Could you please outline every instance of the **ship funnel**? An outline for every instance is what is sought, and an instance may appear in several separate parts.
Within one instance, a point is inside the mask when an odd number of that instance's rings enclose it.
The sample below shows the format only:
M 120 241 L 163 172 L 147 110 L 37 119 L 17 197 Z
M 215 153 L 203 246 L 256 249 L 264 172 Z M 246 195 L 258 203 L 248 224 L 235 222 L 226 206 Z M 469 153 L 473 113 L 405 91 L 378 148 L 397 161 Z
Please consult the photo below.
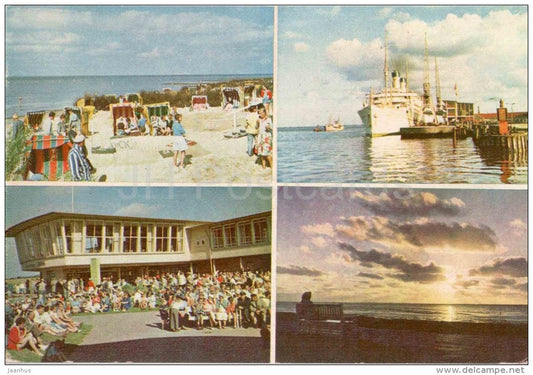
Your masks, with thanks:
M 403 77 L 401 77 L 400 80 L 400 87 L 401 91 L 405 92 L 407 88 L 407 83 L 405 78 Z
M 393 89 L 399 89 L 400 87 L 400 75 L 398 71 L 393 71 L 392 74 L 392 85 Z

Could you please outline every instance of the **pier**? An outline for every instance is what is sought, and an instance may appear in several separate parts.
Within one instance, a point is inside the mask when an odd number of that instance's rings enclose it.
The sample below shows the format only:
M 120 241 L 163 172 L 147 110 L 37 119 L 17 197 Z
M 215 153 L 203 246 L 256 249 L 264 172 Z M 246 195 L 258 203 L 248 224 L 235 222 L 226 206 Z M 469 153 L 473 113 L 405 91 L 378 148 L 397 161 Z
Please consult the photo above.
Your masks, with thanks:
M 467 137 L 468 133 L 468 128 L 464 127 L 459 127 L 452 125 L 443 125 L 431 126 L 416 126 L 400 128 L 401 139 L 416 139 L 439 138 L 450 138 L 463 139 Z
M 512 160 L 518 158 L 524 158 L 527 162 L 528 138 L 527 126 L 525 130 L 515 130 L 508 122 L 507 108 L 505 108 L 503 100 L 500 100 L 500 106 L 497 110 L 498 125 L 474 125 L 472 128 L 472 137 L 474 142 L 482 153 L 500 154 L 502 160 Z

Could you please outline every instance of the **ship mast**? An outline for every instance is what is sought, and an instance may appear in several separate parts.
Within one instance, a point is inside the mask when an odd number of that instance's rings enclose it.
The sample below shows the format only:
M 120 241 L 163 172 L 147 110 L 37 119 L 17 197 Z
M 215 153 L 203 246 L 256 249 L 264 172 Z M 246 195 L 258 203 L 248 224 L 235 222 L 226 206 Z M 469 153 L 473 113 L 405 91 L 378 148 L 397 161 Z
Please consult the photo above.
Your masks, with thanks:
M 428 54 L 427 33 L 425 35 L 424 58 L 424 71 L 423 96 L 424 106 L 430 108 L 431 108 L 431 97 L 429 67 Z
M 408 93 L 409 89 L 409 60 L 406 60 L 406 76 L 405 80 L 406 86 L 406 90 Z
M 436 93 L 436 97 L 437 109 L 438 111 L 442 110 L 442 100 L 441 93 L 440 78 L 438 68 L 437 59 L 435 56 L 435 65 Z
M 385 53 L 384 60 L 385 58 L 384 65 L 384 75 L 385 89 L 386 101 L 388 101 L 389 85 L 389 77 L 388 58 L 388 52 L 387 37 L 387 33 L 385 30 L 385 40 L 384 38 L 385 44 Z

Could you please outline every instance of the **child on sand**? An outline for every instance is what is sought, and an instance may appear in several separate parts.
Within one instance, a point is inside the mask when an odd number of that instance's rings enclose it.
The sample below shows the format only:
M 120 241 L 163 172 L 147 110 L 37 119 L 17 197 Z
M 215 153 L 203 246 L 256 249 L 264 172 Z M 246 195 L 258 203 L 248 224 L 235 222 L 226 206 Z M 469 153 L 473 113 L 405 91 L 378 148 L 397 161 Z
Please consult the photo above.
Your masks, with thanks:
M 182 114 L 176 114 L 172 127 L 174 137 L 173 148 L 174 152 L 174 156 L 173 160 L 176 167 L 180 168 L 184 168 L 185 160 L 185 152 L 188 148 L 187 143 L 184 137 L 185 133 L 186 133 L 181 123 L 182 118 Z M 179 164 L 178 161 L 178 154 L 180 155 L 179 160 Z

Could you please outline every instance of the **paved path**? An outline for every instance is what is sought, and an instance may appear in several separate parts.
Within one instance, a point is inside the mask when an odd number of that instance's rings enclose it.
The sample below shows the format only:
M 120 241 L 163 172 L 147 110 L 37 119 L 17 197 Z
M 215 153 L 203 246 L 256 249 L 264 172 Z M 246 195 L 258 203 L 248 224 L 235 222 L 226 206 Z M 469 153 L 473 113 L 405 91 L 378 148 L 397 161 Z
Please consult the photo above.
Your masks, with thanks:
M 69 359 L 75 362 L 105 362 L 170 363 L 268 363 L 270 359 L 269 342 L 261 337 L 259 329 L 238 329 L 230 328 L 209 330 L 209 329 L 200 330 L 190 329 L 178 332 L 165 331 L 161 329 L 161 320 L 157 311 L 134 313 L 98 314 L 73 318 L 76 320 L 93 327 L 80 346 L 72 348 L 67 348 Z

